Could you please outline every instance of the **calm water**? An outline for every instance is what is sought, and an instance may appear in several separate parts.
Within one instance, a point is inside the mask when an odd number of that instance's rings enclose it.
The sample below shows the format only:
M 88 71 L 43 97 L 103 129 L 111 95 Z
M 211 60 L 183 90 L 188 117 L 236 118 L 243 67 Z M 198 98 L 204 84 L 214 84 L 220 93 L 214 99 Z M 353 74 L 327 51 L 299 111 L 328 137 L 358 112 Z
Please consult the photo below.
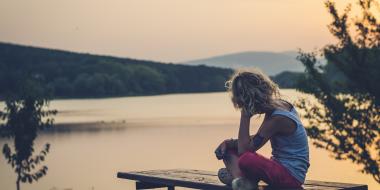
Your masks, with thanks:
M 52 107 L 62 111 L 56 118 L 56 123 L 121 122 L 126 129 L 102 132 L 81 132 L 46 134 L 40 135 L 36 141 L 36 150 L 40 149 L 48 141 L 52 146 L 46 162 L 49 168 L 48 175 L 42 178 L 38 183 L 21 185 L 22 189 L 39 190 L 47 189 L 64 190 L 72 189 L 76 190 L 107 189 L 114 190 L 133 189 L 134 183 L 124 180 L 119 180 L 115 177 L 117 171 L 156 169 L 185 168 L 211 170 L 215 171 L 224 165 L 215 159 L 213 152 L 215 147 L 225 138 L 236 137 L 239 122 L 239 112 L 234 110 L 226 93 L 206 93 L 204 94 L 183 94 L 154 96 L 83 100 L 58 100 L 51 103 Z M 370 190 L 376 190 L 380 187 L 370 176 L 359 173 L 358 167 L 347 161 L 336 161 L 330 157 L 326 151 L 311 147 L 311 166 L 307 178 L 317 180 L 334 181 L 369 184 Z M 15 189 L 15 182 L 16 178 L 11 169 L 5 162 L 4 158 L 0 155 L 0 189 Z M 294 100 L 302 95 L 292 90 L 283 90 L 282 92 L 287 100 Z M 262 118 L 254 118 L 252 125 L 252 133 L 256 130 Z M 270 157 L 270 148 L 269 144 L 262 148 L 259 152 Z M 0 139 L 1 148 L 6 141 Z

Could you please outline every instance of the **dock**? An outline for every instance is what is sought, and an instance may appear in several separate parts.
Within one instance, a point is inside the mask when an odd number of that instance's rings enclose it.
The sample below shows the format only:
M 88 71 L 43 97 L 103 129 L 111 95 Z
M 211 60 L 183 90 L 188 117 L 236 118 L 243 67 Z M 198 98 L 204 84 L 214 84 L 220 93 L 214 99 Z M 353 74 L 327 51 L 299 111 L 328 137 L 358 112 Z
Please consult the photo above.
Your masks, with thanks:
M 232 188 L 220 182 L 216 172 L 205 171 L 201 170 L 179 169 L 173 169 L 171 170 L 152 170 L 146 171 L 124 172 L 118 172 L 117 177 L 121 179 L 133 180 L 136 184 L 136 190 L 145 189 L 166 188 L 169 190 L 175 190 L 175 187 L 183 187 L 195 189 L 216 190 L 232 190 Z M 368 190 L 368 186 L 361 184 L 353 184 L 333 182 L 307 180 L 304 185 L 302 189 L 309 190 Z M 274 188 L 260 182 L 258 190 L 280 190 L 279 188 Z M 295 189 L 287 189 L 281 188 L 281 190 L 293 190 Z

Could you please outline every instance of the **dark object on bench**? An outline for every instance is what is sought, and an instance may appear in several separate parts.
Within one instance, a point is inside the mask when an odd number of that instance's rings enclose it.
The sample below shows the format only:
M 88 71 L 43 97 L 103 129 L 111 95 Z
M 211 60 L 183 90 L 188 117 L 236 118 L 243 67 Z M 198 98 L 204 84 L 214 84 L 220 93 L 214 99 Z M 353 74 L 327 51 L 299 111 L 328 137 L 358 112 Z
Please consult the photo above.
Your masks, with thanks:
M 220 182 L 219 181 L 216 173 L 207 171 L 197 170 L 193 170 L 176 169 L 172 170 L 157 170 L 134 172 L 118 172 L 117 177 L 123 179 L 136 180 L 136 189 L 150 189 L 166 187 L 170 190 L 174 190 L 175 186 L 182 187 L 197 189 L 224 190 L 231 190 L 231 187 L 225 185 Z M 368 189 L 367 185 L 350 184 L 342 183 L 327 182 L 317 181 L 312 181 L 308 180 L 303 186 L 303 189 L 308 190 L 366 190 Z M 275 190 L 275 189 L 260 183 L 259 190 Z M 282 187 L 281 190 L 285 190 Z

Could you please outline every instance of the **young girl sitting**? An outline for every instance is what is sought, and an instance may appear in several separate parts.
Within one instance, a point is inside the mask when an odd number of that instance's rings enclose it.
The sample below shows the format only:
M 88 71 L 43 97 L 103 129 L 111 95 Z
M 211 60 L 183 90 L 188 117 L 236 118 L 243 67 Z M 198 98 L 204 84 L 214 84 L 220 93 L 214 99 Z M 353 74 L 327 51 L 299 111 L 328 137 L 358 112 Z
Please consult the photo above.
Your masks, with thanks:
M 227 89 L 231 92 L 233 105 L 237 108 L 241 110 L 240 127 L 239 128 L 238 139 L 231 139 L 223 141 L 218 147 L 215 152 L 218 159 L 223 160 L 226 167 L 219 170 L 218 175 L 220 180 L 224 183 L 232 186 L 233 190 L 242 190 L 255 189 L 259 180 L 262 180 L 271 186 L 286 188 L 300 188 L 304 182 L 309 165 L 309 157 L 308 142 L 306 132 L 299 118 L 295 108 L 292 104 L 279 98 L 279 91 L 277 86 L 266 76 L 257 71 L 245 72 L 237 72 L 226 84 Z M 250 136 L 250 118 L 257 114 L 265 114 L 263 122 L 255 135 Z M 272 157 L 269 159 L 255 152 L 269 140 L 272 148 Z

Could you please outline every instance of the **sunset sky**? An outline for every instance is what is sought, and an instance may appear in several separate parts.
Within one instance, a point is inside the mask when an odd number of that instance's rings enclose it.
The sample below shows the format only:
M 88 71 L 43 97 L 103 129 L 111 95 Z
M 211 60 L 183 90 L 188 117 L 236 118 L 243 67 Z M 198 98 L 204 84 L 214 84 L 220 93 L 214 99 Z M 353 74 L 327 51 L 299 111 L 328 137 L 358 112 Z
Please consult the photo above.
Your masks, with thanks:
M 0 41 L 75 51 L 169 62 L 177 62 L 242 51 L 286 51 L 300 49 L 311 50 L 333 42 L 333 38 L 329 33 L 326 26 L 331 20 L 324 5 L 322 0 L 26 0 L 0 0 Z M 339 8 L 353 0 L 337 0 Z

